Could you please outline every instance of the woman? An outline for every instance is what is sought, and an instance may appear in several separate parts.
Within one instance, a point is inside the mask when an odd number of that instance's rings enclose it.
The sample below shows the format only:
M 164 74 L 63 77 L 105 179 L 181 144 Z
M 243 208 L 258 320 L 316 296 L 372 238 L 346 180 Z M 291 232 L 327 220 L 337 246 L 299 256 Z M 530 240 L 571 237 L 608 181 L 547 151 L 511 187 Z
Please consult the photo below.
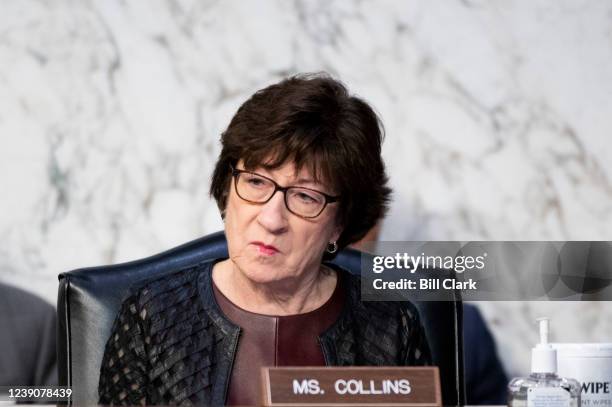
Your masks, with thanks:
M 390 193 L 381 156 L 382 129 L 376 114 L 364 101 L 349 95 L 342 84 L 324 75 L 292 77 L 257 92 L 239 108 L 222 137 L 222 149 L 213 175 L 211 191 L 224 218 L 229 257 L 205 263 L 147 282 L 138 288 L 124 301 L 105 351 L 99 384 L 100 404 L 257 404 L 260 366 L 373 365 L 420 365 L 429 363 L 429 349 L 415 307 L 410 303 L 360 302 L 360 280 L 341 269 L 322 263 L 346 246 L 361 239 L 385 212 Z

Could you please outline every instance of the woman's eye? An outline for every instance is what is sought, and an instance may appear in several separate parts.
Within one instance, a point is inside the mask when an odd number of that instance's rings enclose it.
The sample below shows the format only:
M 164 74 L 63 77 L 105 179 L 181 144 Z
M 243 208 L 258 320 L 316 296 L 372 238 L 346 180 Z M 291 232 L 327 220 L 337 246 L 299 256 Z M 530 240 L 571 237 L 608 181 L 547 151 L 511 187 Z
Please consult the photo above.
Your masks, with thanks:
M 306 193 L 300 192 L 295 195 L 304 203 L 315 203 L 319 201 L 314 197 Z
M 265 185 L 265 184 L 264 180 L 254 177 L 252 177 L 247 179 L 247 183 L 251 186 L 258 187 Z

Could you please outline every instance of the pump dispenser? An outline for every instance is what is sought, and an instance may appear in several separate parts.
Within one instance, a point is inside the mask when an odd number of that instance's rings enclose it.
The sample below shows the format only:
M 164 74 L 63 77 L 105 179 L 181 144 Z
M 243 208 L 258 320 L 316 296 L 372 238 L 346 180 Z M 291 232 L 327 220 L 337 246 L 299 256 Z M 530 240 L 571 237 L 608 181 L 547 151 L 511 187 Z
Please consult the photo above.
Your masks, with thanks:
M 520 377 L 512 379 L 508 386 L 508 406 L 513 407 L 580 407 L 580 384 L 577 380 L 557 377 L 557 358 L 556 351 L 549 342 L 550 324 L 549 318 L 538 318 L 540 342 L 532 349 L 531 362 L 531 374 L 526 377 Z
M 537 320 L 539 323 L 540 343 L 535 346 L 532 350 L 531 373 L 557 373 L 557 357 L 556 350 L 552 348 L 549 342 L 549 330 L 550 322 L 549 318 L 538 318 Z

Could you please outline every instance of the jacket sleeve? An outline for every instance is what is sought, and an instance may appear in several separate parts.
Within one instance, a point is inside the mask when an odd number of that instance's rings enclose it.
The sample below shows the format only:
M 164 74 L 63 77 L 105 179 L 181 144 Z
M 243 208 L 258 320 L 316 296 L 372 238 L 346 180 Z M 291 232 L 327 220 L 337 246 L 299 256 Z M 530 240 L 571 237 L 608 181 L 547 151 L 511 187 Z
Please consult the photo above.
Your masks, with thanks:
M 106 345 L 101 367 L 98 392 L 100 405 L 147 405 L 147 392 L 148 382 L 147 378 L 148 366 L 148 360 L 145 345 L 146 341 L 145 325 L 146 311 L 138 307 L 138 298 L 135 294 L 125 300 L 115 320 L 110 336 Z
M 401 336 L 402 344 L 401 365 L 408 366 L 415 366 L 432 365 L 431 354 L 425 331 L 420 319 L 419 312 L 413 304 L 407 303 L 405 307 L 400 307 L 400 316 L 401 322 L 400 324 L 402 332 Z

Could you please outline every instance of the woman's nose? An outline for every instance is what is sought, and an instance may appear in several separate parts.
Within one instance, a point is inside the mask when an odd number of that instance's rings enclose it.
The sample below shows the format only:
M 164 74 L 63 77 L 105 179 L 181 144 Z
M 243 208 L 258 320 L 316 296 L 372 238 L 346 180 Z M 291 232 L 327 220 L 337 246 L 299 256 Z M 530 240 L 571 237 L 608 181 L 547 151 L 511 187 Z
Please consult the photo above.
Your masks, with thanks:
M 270 200 L 261 206 L 261 209 L 257 217 L 259 224 L 265 228 L 268 232 L 277 234 L 284 232 L 287 228 L 287 219 L 288 211 L 285 205 L 284 199 L 284 195 L 281 191 L 277 191 L 270 199 Z

